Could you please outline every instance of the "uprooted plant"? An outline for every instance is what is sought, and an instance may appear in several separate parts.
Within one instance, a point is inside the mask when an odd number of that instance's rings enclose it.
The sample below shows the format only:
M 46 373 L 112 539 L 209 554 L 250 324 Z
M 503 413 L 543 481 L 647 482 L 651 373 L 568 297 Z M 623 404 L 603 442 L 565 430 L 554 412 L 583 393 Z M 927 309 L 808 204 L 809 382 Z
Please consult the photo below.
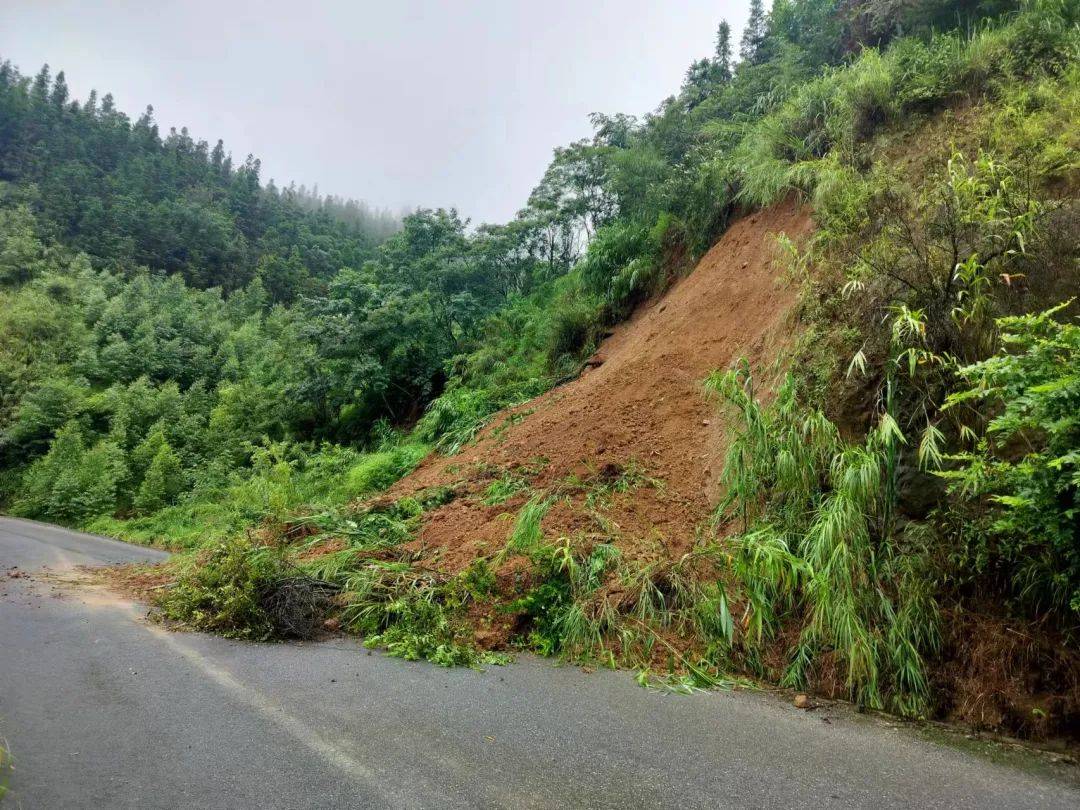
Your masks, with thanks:
M 272 638 L 311 638 L 317 634 L 338 590 L 336 585 L 308 574 L 288 560 L 281 549 L 254 545 L 247 538 L 234 538 L 219 542 L 186 562 L 181 569 L 176 583 L 158 600 L 158 608 L 163 619 L 181 623 L 195 629 L 218 632 L 228 636 L 264 640 Z

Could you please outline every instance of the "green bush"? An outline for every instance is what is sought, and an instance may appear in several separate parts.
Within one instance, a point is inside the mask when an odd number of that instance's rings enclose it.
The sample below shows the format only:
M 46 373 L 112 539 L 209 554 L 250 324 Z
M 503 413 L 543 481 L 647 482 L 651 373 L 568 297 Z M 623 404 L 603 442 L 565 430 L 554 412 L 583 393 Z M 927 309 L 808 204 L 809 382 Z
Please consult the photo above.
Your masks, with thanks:
M 620 618 L 610 609 L 595 612 L 588 601 L 617 566 L 621 554 L 614 545 L 598 543 L 586 554 L 574 554 L 568 539 L 558 545 L 533 545 L 527 549 L 519 542 L 515 550 L 531 555 L 539 582 L 521 598 L 512 602 L 508 609 L 523 614 L 529 624 L 528 642 L 533 649 L 543 655 L 561 655 L 569 658 L 590 657 L 602 654 L 605 635 L 619 628 Z
M 547 356 L 549 367 L 557 369 L 565 368 L 567 361 L 574 364 L 596 348 L 600 329 L 598 308 L 587 299 L 561 307 L 553 315 Z
M 654 290 L 660 263 L 660 249 L 673 223 L 671 214 L 662 213 L 652 227 L 632 222 L 613 223 L 598 231 L 580 265 L 581 276 L 588 290 L 601 298 L 603 305 L 602 318 L 605 324 L 616 323 L 626 318 L 637 304 Z M 581 308 L 564 322 L 565 326 L 556 328 L 565 336 L 561 341 L 570 347 L 574 339 L 580 340 L 579 346 L 585 345 L 587 334 L 583 317 L 585 309 Z
M 385 489 L 410 472 L 418 465 L 429 452 L 429 447 L 425 444 L 407 443 L 388 449 L 368 454 L 346 474 L 345 483 L 340 492 L 346 498 L 350 499 Z
M 949 492 L 970 509 L 958 508 L 958 516 L 969 524 L 962 534 L 964 558 L 976 572 L 991 572 L 1010 594 L 1033 610 L 1080 619 L 1080 325 L 1056 320 L 1068 303 L 1042 313 L 998 319 L 1003 349 L 998 355 L 959 369 L 962 389 L 949 395 L 945 407 L 958 410 L 976 405 L 980 412 L 993 414 L 973 450 L 949 456 L 957 467 L 939 472 L 949 483 Z
M 619 222 L 608 226 L 598 231 L 590 245 L 581 265 L 582 278 L 587 286 L 596 293 L 606 294 L 615 275 L 630 262 L 644 255 L 650 247 L 650 233 L 647 227 L 635 223 Z
M 273 623 L 260 602 L 260 593 L 282 577 L 283 567 L 280 555 L 266 548 L 256 549 L 244 538 L 230 538 L 210 545 L 189 561 L 174 587 L 168 590 L 158 604 L 162 617 L 179 622 L 198 630 L 218 632 L 231 637 L 265 640 L 273 635 Z
M 414 436 L 421 441 L 433 443 L 441 452 L 454 453 L 473 439 L 499 405 L 491 399 L 487 390 L 461 387 L 454 387 L 432 401 L 416 427 Z

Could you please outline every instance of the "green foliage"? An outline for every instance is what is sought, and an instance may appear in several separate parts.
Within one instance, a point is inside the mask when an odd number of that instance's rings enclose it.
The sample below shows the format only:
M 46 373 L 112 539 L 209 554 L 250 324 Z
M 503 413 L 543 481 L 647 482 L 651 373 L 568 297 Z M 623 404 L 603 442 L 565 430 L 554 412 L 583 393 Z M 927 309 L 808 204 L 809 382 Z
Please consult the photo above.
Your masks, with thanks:
M 0 800 L 2 800 L 8 792 L 10 779 L 13 768 L 13 759 L 9 748 L 7 747 L 6 740 L 0 737 Z
M 522 477 L 507 472 L 492 482 L 485 492 L 483 502 L 487 505 L 496 505 L 504 503 L 516 495 L 528 489 L 528 482 Z
M 573 364 L 582 359 L 596 348 L 599 341 L 599 323 L 601 319 L 597 305 L 587 298 L 576 303 L 559 309 L 554 315 L 547 355 L 549 364 L 553 367 L 559 367 L 569 361 Z
M 72 523 L 110 512 L 116 508 L 118 489 L 128 475 L 122 450 L 110 442 L 102 441 L 89 448 L 85 446 L 81 431 L 77 423 L 70 423 L 58 432 L 47 453 L 27 469 L 20 487 L 20 495 L 12 505 L 15 514 L 48 519 L 63 523 Z
M 48 266 L 46 246 L 37 238 L 33 216 L 25 204 L 14 208 L 0 208 L 0 286 L 23 284 L 42 274 Z
M 861 445 L 842 442 L 837 429 L 820 411 L 805 408 L 796 398 L 793 378 L 789 376 L 769 409 L 757 402 L 748 366 L 744 363 L 731 371 L 714 375 L 707 384 L 737 410 L 742 422 L 730 446 L 722 478 L 727 492 L 718 512 L 719 520 L 737 518 L 743 530 L 730 554 L 739 589 L 724 596 L 746 602 L 743 644 L 750 650 L 775 633 L 782 617 L 795 615 L 803 628 L 785 679 L 789 685 L 804 688 L 817 656 L 830 651 L 846 668 L 847 688 L 858 703 L 914 715 L 926 712 L 930 698 L 923 657 L 936 651 L 939 644 L 938 618 L 924 553 L 897 528 L 895 517 L 899 455 L 906 440 L 897 424 L 892 396 L 888 397 L 875 425 Z M 731 640 L 730 622 L 723 622 L 725 635 Z
M 161 614 L 167 620 L 179 622 L 194 629 L 217 632 L 232 637 L 264 640 L 274 636 L 274 625 L 262 602 L 263 594 L 279 582 L 284 575 L 284 564 L 279 554 L 270 549 L 253 547 L 247 540 L 233 538 L 208 545 L 194 558 L 189 559 L 177 582 L 158 603 Z
M 469 634 L 457 615 L 473 597 L 463 578 L 444 578 L 430 571 L 419 571 L 408 564 L 373 561 L 356 570 L 347 581 L 344 594 L 346 605 L 343 615 L 346 626 L 365 637 L 365 645 L 386 648 L 388 654 L 410 660 L 427 660 L 443 666 L 476 666 L 482 663 L 501 663 L 503 659 L 482 654 L 468 642 Z
M 185 488 L 185 482 L 180 460 L 167 442 L 163 442 L 153 457 L 140 484 L 133 503 L 136 509 L 145 512 L 155 511 L 174 502 L 179 495 Z
M 543 655 L 587 656 L 602 652 L 605 634 L 615 627 L 616 615 L 605 607 L 598 612 L 590 609 L 589 598 L 601 585 L 619 557 L 619 550 L 610 544 L 597 544 L 583 559 L 574 553 L 568 539 L 555 546 L 540 546 L 538 541 L 531 543 L 516 541 L 522 521 L 520 516 L 509 546 L 513 550 L 532 553 L 540 582 L 524 596 L 510 605 L 508 609 L 526 615 L 532 628 L 528 639 L 530 646 Z M 532 512 L 526 518 L 531 522 Z
M 958 369 L 960 388 L 949 395 L 944 406 L 952 410 L 975 409 L 990 416 L 973 449 L 949 456 L 952 468 L 939 472 L 948 482 L 958 520 L 972 521 L 964 533 L 967 543 L 960 569 L 969 565 L 979 573 L 989 572 L 1032 610 L 1064 616 L 1071 613 L 1073 622 L 1080 611 L 1080 326 L 1056 320 L 1068 303 L 1039 314 L 999 318 L 1002 347 L 1000 354 Z
M 419 451 L 379 449 L 347 476 L 315 474 L 318 442 L 377 448 L 377 424 L 418 424 L 412 443 L 454 453 L 472 439 L 496 410 L 520 403 L 576 373 L 605 332 L 720 234 L 739 200 L 766 203 L 794 187 L 815 190 L 821 201 L 858 185 L 864 141 L 892 121 L 951 102 L 958 95 L 987 96 L 1066 71 L 1076 42 L 1068 4 L 1040 2 L 1005 21 L 978 21 L 1006 7 L 953 15 L 937 5 L 919 12 L 875 7 L 848 17 L 819 0 L 796 0 L 755 16 L 744 62 L 732 66 L 730 35 L 722 25 L 715 54 L 695 61 L 682 92 L 639 121 L 626 115 L 594 116 L 595 136 L 561 148 L 516 220 L 474 229 L 455 210 L 419 210 L 396 225 L 358 204 L 261 184 L 257 159 L 235 167 L 220 143 L 212 148 L 182 130 L 161 136 L 150 112 L 132 122 L 107 98 L 55 105 L 52 89 L 65 84 L 45 69 L 32 81 L 7 64 L 0 65 L 0 156 L 8 182 L 0 192 L 0 294 L 6 317 L 0 325 L 0 450 L 5 482 L 44 456 L 60 428 L 76 419 L 86 447 L 117 446 L 130 473 L 115 482 L 116 513 L 169 511 L 156 527 L 150 513 L 135 517 L 128 536 L 160 537 L 166 527 L 190 538 L 196 514 L 223 528 L 297 505 L 305 487 L 318 502 L 374 493 L 416 463 Z M 144 482 L 163 441 L 172 449 L 165 481 Z M 258 470 L 260 448 L 282 446 L 280 466 Z M 982 259 L 965 270 L 985 281 L 1000 269 Z M 104 494 L 69 514 L 109 511 Z M 1066 171 L 1069 144 L 1059 142 L 1055 166 Z M 41 494 L 24 493 L 28 507 L 42 515 Z M 859 217 L 864 208 L 852 194 L 845 214 Z M 965 33 L 948 32 L 950 18 L 963 21 Z M 211 503 L 229 492 L 240 504 Z
M 454 388 L 440 396 L 431 403 L 416 427 L 415 436 L 422 441 L 434 442 L 437 449 L 447 454 L 453 454 L 472 441 L 498 408 L 486 390 L 480 389 Z
M 413 499 L 402 499 L 387 507 L 369 508 L 334 525 L 332 531 L 345 537 L 352 548 L 372 549 L 392 547 L 407 542 L 413 538 L 423 506 Z
M 519 511 L 508 542 L 508 549 L 513 552 L 523 554 L 530 554 L 541 547 L 543 540 L 543 530 L 541 525 L 544 518 L 551 506 L 551 501 L 534 495 Z
M 996 92 L 1002 84 L 1036 73 L 1055 75 L 1067 66 L 1076 48 L 1076 32 L 1064 4 L 1042 3 L 1008 24 L 984 24 L 969 35 L 960 31 L 937 34 L 929 40 L 912 38 L 895 41 L 886 52 L 865 48 L 851 65 L 826 71 L 817 79 L 801 84 L 774 110 L 749 126 L 735 150 L 735 159 L 742 172 L 739 197 L 755 205 L 769 204 L 793 189 L 814 191 L 834 165 L 830 157 L 848 165 L 857 165 L 856 146 L 891 122 L 909 114 L 929 111 L 955 99 Z
M 405 443 L 394 447 L 365 455 L 362 460 L 347 472 L 344 484 L 340 492 L 346 499 L 353 498 L 383 490 L 411 471 L 429 453 L 429 448 L 425 445 L 413 443 Z

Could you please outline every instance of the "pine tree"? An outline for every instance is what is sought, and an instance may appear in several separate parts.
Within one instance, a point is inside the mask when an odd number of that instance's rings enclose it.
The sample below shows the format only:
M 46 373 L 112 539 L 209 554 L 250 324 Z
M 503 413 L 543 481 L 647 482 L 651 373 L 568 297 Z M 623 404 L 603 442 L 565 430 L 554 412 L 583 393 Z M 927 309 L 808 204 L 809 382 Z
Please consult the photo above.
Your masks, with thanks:
M 50 69 L 48 64 L 44 64 L 34 79 L 31 91 L 31 99 L 36 104 L 44 104 L 48 98 L 51 85 Z
M 210 159 L 212 168 L 219 174 L 224 173 L 225 151 L 223 141 L 219 139 L 211 152 Z
M 730 38 L 731 31 L 728 21 L 724 20 L 718 26 L 715 54 L 713 62 L 714 78 L 719 81 L 725 82 L 731 79 L 731 68 L 732 52 Z
M 57 75 L 53 86 L 50 100 L 55 107 L 59 109 L 63 108 L 67 103 L 69 96 L 69 92 L 64 71 L 60 71 Z
M 759 53 L 767 32 L 767 23 L 763 7 L 762 0 L 750 0 L 750 14 L 745 28 L 743 32 L 740 49 L 740 58 L 744 61 L 754 64 L 758 61 Z

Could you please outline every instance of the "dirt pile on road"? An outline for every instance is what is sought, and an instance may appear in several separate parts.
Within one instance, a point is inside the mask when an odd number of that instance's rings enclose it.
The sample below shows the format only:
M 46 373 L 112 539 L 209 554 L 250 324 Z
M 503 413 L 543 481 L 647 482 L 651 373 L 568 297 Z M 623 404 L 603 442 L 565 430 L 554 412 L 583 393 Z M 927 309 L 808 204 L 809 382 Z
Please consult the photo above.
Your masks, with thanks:
M 516 512 L 532 493 L 558 496 L 542 523 L 546 538 L 600 536 L 618 546 L 626 559 L 673 558 L 687 551 L 715 503 L 726 443 L 724 425 L 703 391 L 704 377 L 744 356 L 759 370 L 770 366 L 790 336 L 795 290 L 782 280 L 775 237 L 782 232 L 798 242 L 811 231 L 810 212 L 789 201 L 737 221 L 686 278 L 640 310 L 607 339 L 579 378 L 522 405 L 497 414 L 473 444 L 454 456 L 433 456 L 386 494 L 393 499 L 436 487 L 453 487 L 454 499 L 427 514 L 414 548 L 446 572 L 461 570 L 475 558 L 496 551 L 505 544 Z M 494 481 L 521 492 L 501 502 L 489 489 Z

